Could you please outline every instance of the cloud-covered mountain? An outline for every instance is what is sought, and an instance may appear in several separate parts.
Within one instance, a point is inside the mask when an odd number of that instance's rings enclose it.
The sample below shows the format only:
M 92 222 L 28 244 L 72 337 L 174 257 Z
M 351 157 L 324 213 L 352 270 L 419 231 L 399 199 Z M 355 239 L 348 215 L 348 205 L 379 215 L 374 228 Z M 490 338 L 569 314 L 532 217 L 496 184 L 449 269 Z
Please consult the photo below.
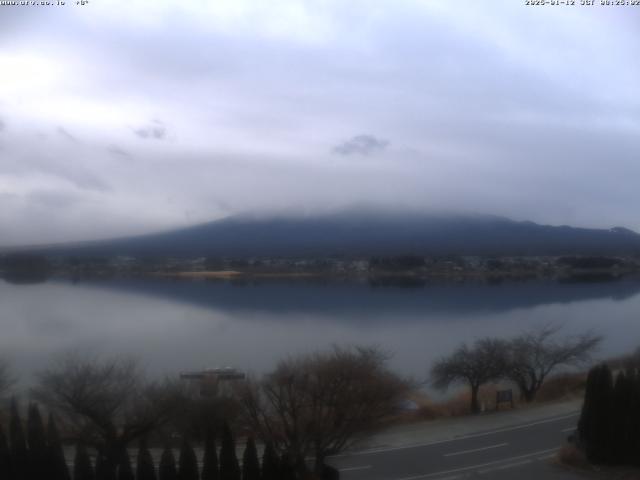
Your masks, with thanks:
M 541 225 L 531 222 L 520 222 L 501 217 L 480 215 L 452 215 L 409 212 L 378 212 L 358 210 L 350 210 L 345 212 L 311 216 L 284 215 L 264 217 L 248 216 L 235 216 L 187 228 L 149 235 L 48 248 L 49 253 L 60 254 L 112 256 L 116 255 L 151 256 L 218 256 L 239 257 L 262 256 L 324 256 L 335 255 L 358 256 L 415 254 L 420 255 L 462 254 L 471 255 L 553 255 L 576 254 L 629 254 L 640 253 L 640 235 L 630 230 L 619 227 L 607 230 Z

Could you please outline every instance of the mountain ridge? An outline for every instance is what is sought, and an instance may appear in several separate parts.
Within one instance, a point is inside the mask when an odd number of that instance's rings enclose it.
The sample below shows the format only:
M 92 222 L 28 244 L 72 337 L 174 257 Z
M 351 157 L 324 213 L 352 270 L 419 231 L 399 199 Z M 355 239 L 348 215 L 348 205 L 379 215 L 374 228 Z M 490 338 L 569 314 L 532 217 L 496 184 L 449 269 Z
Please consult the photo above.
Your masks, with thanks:
M 339 256 L 361 257 L 391 255 L 583 255 L 640 254 L 640 234 L 623 227 L 603 229 L 543 225 L 528 221 L 517 221 L 495 215 L 406 212 L 344 211 L 336 213 L 313 215 L 237 215 L 188 227 L 139 236 L 51 246 L 29 247 L 28 251 L 57 256 L 76 256 L 195 257 L 316 257 Z

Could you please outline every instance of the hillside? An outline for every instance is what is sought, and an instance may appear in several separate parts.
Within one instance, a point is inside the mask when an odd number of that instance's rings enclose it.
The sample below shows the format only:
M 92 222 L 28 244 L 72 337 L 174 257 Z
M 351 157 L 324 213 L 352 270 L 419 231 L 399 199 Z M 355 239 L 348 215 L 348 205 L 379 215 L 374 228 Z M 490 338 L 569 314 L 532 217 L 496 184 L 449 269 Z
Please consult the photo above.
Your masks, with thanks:
M 269 217 L 235 216 L 187 228 L 135 237 L 34 249 L 52 255 L 103 256 L 125 255 L 141 257 L 160 256 L 190 257 L 199 256 L 249 257 L 254 256 L 301 256 L 308 257 L 338 255 L 357 256 L 413 254 L 422 255 L 554 255 L 577 254 L 640 254 L 640 235 L 630 230 L 618 227 L 609 230 L 540 225 L 532 222 L 518 222 L 501 217 L 477 215 L 441 215 L 414 213 L 381 213 L 361 211 L 349 211 L 335 214 L 312 216 L 273 216 Z

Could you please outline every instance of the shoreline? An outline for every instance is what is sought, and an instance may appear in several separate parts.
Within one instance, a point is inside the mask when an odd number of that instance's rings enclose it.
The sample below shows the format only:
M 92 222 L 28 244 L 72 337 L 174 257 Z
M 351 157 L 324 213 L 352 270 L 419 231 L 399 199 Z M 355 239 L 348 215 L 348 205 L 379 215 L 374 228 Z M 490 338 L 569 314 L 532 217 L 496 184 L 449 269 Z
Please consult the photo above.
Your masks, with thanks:
M 328 271 L 255 271 L 229 270 L 187 270 L 165 271 L 144 271 L 109 269 L 94 269 L 76 271 L 64 269 L 53 269 L 39 275 L 11 275 L 7 272 L 0 271 L 0 278 L 10 283 L 41 283 L 50 279 L 69 279 L 73 281 L 87 279 L 125 279 L 130 278 L 145 279 L 161 279 L 191 281 L 215 281 L 288 280 L 338 282 L 367 282 L 375 286 L 421 286 L 433 282 L 456 283 L 474 282 L 485 283 L 546 281 L 589 283 L 600 283 L 620 281 L 626 279 L 640 278 L 638 269 L 612 270 L 567 270 L 533 271 L 524 270 L 510 271 L 424 271 L 365 271 L 361 272 L 351 271 L 342 272 Z

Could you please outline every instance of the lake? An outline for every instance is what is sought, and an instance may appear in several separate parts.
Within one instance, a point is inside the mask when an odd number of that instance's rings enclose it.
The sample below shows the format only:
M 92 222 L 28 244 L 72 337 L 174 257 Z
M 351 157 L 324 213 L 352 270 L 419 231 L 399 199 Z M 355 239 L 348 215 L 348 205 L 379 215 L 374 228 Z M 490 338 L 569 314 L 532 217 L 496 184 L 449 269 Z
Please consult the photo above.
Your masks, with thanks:
M 627 278 L 604 282 L 564 281 L 545 280 L 493 283 L 471 282 L 443 282 L 403 285 L 384 283 L 309 280 L 213 281 L 150 279 L 120 279 L 85 281 L 50 280 L 43 283 L 20 285 L 0 280 L 0 356 L 9 359 L 24 385 L 29 382 L 34 372 L 46 367 L 54 355 L 70 350 L 82 350 L 99 353 L 135 355 L 151 375 L 174 374 L 180 371 L 218 366 L 232 366 L 248 372 L 260 373 L 272 369 L 278 360 L 290 354 L 349 344 L 377 345 L 392 353 L 391 366 L 399 372 L 423 381 L 433 360 L 448 353 L 460 343 L 484 336 L 510 336 L 537 325 L 549 323 L 561 324 L 568 335 L 594 329 L 606 337 L 597 356 L 603 357 L 634 351 L 640 344 L 640 278 Z

